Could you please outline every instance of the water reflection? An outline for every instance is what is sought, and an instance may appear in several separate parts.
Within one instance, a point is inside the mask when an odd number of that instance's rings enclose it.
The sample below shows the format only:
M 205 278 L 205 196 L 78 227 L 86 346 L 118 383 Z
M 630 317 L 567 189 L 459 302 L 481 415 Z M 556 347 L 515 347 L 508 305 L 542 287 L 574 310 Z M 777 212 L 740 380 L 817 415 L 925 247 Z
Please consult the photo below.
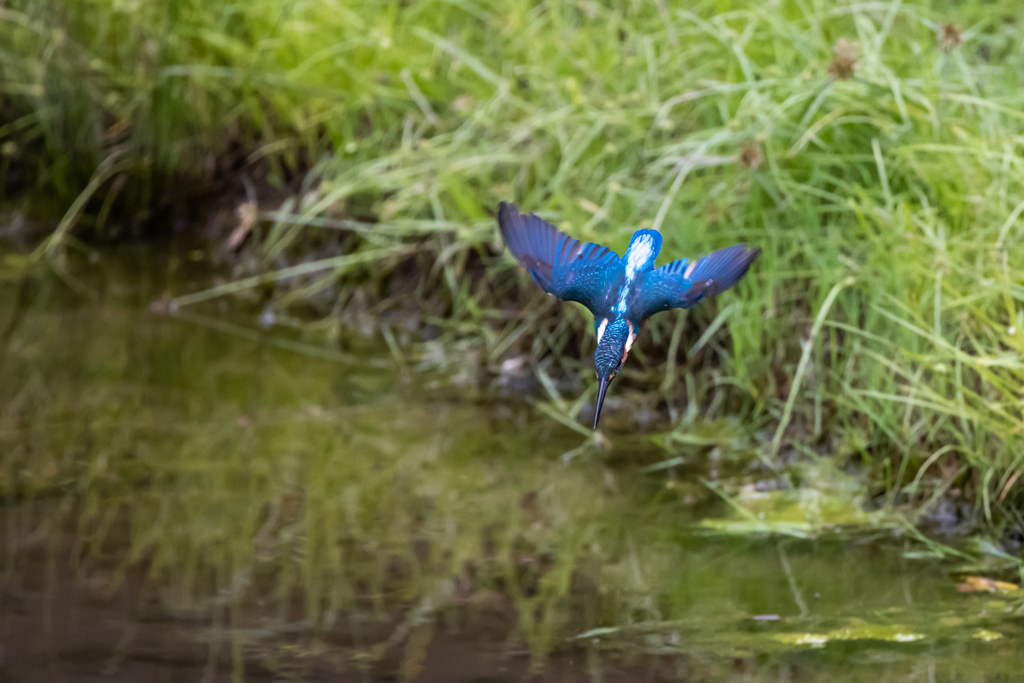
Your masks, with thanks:
M 696 481 L 704 465 L 681 462 L 674 482 L 657 469 L 644 472 L 646 440 L 622 436 L 609 452 L 589 451 L 564 465 L 560 456 L 579 447 L 580 437 L 518 400 L 467 398 L 441 379 L 402 372 L 372 341 L 351 339 L 341 351 L 310 355 L 299 339 L 250 326 L 227 311 L 194 320 L 155 314 L 148 305 L 169 287 L 210 276 L 134 251 L 106 255 L 85 299 L 49 277 L 0 284 L 3 338 L 0 372 L 0 456 L 3 500 L 0 676 L 13 680 L 154 680 L 247 678 L 447 681 L 518 680 L 531 671 L 542 680 L 899 680 L 987 681 L 1020 675 L 1019 597 L 994 593 L 959 595 L 947 563 L 910 557 L 920 549 L 879 518 L 858 518 L 841 533 L 791 533 L 756 516 L 746 528 L 708 487 Z

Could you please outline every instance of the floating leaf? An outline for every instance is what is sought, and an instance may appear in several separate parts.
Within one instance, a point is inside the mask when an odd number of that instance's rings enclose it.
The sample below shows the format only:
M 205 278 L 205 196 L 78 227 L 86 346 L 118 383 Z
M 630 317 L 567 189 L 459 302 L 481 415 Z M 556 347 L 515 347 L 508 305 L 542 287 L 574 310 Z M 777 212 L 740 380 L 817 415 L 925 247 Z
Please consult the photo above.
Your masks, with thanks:
M 886 625 L 870 624 L 857 620 L 851 620 L 850 626 L 832 630 L 825 634 L 803 633 L 794 633 L 776 634 L 774 637 L 777 641 L 793 645 L 809 645 L 813 647 L 822 647 L 829 642 L 834 641 L 876 640 L 900 643 L 907 643 L 923 640 L 926 636 L 915 632 L 903 625 Z
M 886 510 L 868 512 L 863 509 L 861 497 L 854 495 L 834 495 L 814 489 L 781 490 L 768 492 L 759 492 L 752 486 L 743 486 L 735 497 L 728 495 L 715 484 L 705 481 L 706 485 L 721 496 L 731 505 L 733 514 L 724 519 L 706 519 L 701 522 L 702 527 L 724 534 L 773 534 L 803 538 L 814 537 L 826 532 L 836 532 L 848 527 L 875 528 L 896 526 L 897 520 Z
M 972 635 L 973 638 L 981 640 L 985 642 L 989 642 L 1000 639 L 1004 636 L 1000 633 L 984 629 L 980 629 Z
M 828 641 L 828 636 L 820 634 L 806 633 L 786 633 L 784 634 L 776 634 L 774 637 L 777 641 L 788 644 L 797 645 L 809 645 L 812 647 L 824 647 Z
M 1020 587 L 1015 584 L 996 580 L 984 577 L 972 576 L 966 576 L 963 581 L 957 584 L 958 591 L 963 593 L 984 591 L 989 592 L 999 592 L 1004 594 L 1013 593 L 1020 591 Z

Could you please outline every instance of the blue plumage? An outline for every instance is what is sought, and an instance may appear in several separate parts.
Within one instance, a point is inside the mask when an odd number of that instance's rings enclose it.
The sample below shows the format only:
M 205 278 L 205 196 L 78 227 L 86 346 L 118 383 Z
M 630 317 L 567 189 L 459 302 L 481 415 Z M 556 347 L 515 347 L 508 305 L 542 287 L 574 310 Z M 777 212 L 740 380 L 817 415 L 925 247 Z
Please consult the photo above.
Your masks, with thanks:
M 563 300 L 579 302 L 593 312 L 598 345 L 595 355 L 595 367 L 600 381 L 594 428 L 596 428 L 607 387 L 624 364 L 630 348 L 646 319 L 660 311 L 694 306 L 704 298 L 724 291 L 740 280 L 761 251 L 741 244 L 714 252 L 696 261 L 680 259 L 655 270 L 654 262 L 661 248 L 662 238 L 656 230 L 638 230 L 633 236 L 624 256 L 594 243 L 580 243 L 533 214 L 521 215 L 514 204 L 501 203 L 498 212 L 499 229 L 510 251 L 545 291 Z
M 637 288 L 641 293 L 641 304 L 644 319 L 658 312 L 675 308 L 690 308 L 708 296 L 713 296 L 731 287 L 744 276 L 753 260 L 760 254 L 760 249 L 750 249 L 741 243 L 712 253 L 694 263 L 684 258 L 643 274 L 637 283 Z
M 609 269 L 614 269 L 619 258 L 617 254 L 605 247 L 592 243 L 583 244 L 559 231 L 553 226 L 532 214 L 522 215 L 514 205 L 502 203 L 499 208 L 498 219 L 503 238 L 516 259 L 526 268 L 535 282 L 549 293 L 563 300 L 578 302 L 592 310 L 600 305 L 595 298 Z

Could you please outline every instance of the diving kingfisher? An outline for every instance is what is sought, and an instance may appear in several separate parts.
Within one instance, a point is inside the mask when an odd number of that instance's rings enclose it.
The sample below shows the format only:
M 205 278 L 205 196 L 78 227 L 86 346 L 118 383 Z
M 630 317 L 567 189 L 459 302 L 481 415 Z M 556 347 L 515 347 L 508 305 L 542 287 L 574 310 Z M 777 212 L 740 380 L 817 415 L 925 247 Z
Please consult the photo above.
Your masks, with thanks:
M 692 262 L 684 258 L 654 269 L 654 262 L 661 248 L 662 236 L 657 230 L 639 230 L 634 233 L 624 256 L 592 242 L 582 244 L 533 214 L 522 215 L 515 204 L 499 204 L 498 221 L 503 239 L 516 260 L 527 269 L 534 281 L 548 293 L 562 300 L 581 303 L 593 313 L 597 342 L 594 360 L 599 384 L 594 425 L 596 429 L 609 384 L 625 363 L 629 351 L 646 319 L 659 312 L 675 308 L 690 308 L 706 297 L 715 295 L 731 287 L 742 278 L 761 251 L 739 244 L 717 251 Z

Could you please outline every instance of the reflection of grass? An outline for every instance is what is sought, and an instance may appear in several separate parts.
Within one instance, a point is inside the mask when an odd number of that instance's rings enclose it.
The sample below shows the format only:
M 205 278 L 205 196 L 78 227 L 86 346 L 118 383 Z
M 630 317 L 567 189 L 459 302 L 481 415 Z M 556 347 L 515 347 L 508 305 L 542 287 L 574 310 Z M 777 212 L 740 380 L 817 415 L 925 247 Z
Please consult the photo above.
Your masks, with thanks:
M 589 550 L 599 529 L 620 507 L 593 468 L 563 468 L 556 455 L 571 444 L 545 431 L 491 433 L 473 407 L 398 401 L 390 391 L 391 375 L 356 369 L 339 385 L 329 373 L 310 372 L 299 359 L 272 353 L 222 354 L 215 336 L 184 327 L 164 346 L 137 345 L 133 335 L 89 334 L 73 349 L 50 348 L 48 360 L 35 356 L 32 348 L 60 328 L 71 338 L 75 329 L 112 330 L 124 322 L 123 314 L 109 313 L 97 317 L 31 318 L 17 331 L 10 369 L 2 376 L 6 409 L 0 427 L 4 500 L 31 501 L 43 494 L 65 498 L 69 507 L 56 507 L 76 531 L 76 557 L 85 573 L 112 562 L 126 569 L 142 561 L 157 584 L 169 588 L 161 596 L 170 613 L 216 614 L 223 607 L 237 627 L 262 623 L 273 632 L 299 628 L 312 633 L 366 629 L 346 636 L 359 649 L 387 640 L 393 615 L 411 606 L 409 630 L 447 615 L 503 613 L 513 627 L 517 611 L 523 615 L 520 633 L 538 657 L 550 648 L 573 613 L 569 577 L 588 557 L 615 550 Z M 410 635 L 399 628 L 399 644 Z M 120 538 L 126 521 L 130 538 Z
M 112 305 L 64 308 L 46 282 L 34 284 L 33 304 L 12 331 L 0 373 L 0 491 L 4 504 L 4 552 L 41 530 L 69 529 L 74 543 L 71 559 L 81 576 L 118 577 L 141 566 L 149 576 L 151 600 L 140 617 L 212 625 L 205 637 L 233 642 L 236 661 L 285 667 L 295 658 L 325 656 L 346 666 L 398 654 L 406 673 L 414 672 L 431 641 L 443 628 L 470 640 L 484 634 L 506 650 L 530 653 L 536 662 L 572 637 L 597 663 L 606 650 L 678 656 L 716 681 L 728 677 L 737 658 L 765 670 L 834 671 L 832 663 L 808 666 L 795 657 L 824 637 L 832 648 L 874 640 L 908 646 L 895 637 L 909 632 L 959 647 L 981 629 L 1016 637 L 998 609 L 977 618 L 976 596 L 959 595 L 947 573 L 905 561 L 906 545 L 879 542 L 894 535 L 881 513 L 857 515 L 860 485 L 827 468 L 799 473 L 816 489 L 794 504 L 786 491 L 763 496 L 746 486 L 735 501 L 767 526 L 800 518 L 820 529 L 831 524 L 867 526 L 873 542 L 826 532 L 815 542 L 762 537 L 763 528 L 711 536 L 693 525 L 699 515 L 682 482 L 670 487 L 627 466 L 613 471 L 588 454 L 565 465 L 558 457 L 579 441 L 553 421 L 536 421 L 464 400 L 441 400 L 374 361 L 388 352 L 355 348 L 346 356 L 318 359 L 277 349 L 274 338 L 244 338 Z M 708 429 L 697 442 L 742 447 L 748 444 Z M 8 577 L 22 565 L 18 550 L 2 558 Z M 925 620 L 935 613 L 961 620 L 939 628 Z M 997 656 L 977 671 L 1000 671 L 1005 659 Z M 744 477 L 721 477 L 722 489 Z M 905 605 L 907 589 L 920 607 Z
M 768 467 L 777 453 L 817 451 L 870 471 L 876 494 L 925 508 L 946 496 L 990 527 L 1023 526 L 1024 418 L 1021 411 L 1024 343 L 1022 215 L 1020 32 L 1016 0 L 937 10 L 914 1 L 900 4 L 710 3 L 695 13 L 658 3 L 618 8 L 594 3 L 418 3 L 386 10 L 376 4 L 249 2 L 60 3 L 16 2 L 0 17 L 10 37 L 0 58 L 7 145 L 0 170 L 30 172 L 69 206 L 83 188 L 84 223 L 72 208 L 56 236 L 104 228 L 110 212 L 149 205 L 168 192 L 167 177 L 200 178 L 208 158 L 215 174 L 258 160 L 272 182 L 291 182 L 297 197 L 259 215 L 238 282 L 179 302 L 230 294 L 270 301 L 277 322 L 331 338 L 341 320 L 381 334 L 401 363 L 420 355 L 406 333 L 441 324 L 450 363 L 473 375 L 518 354 L 551 358 L 549 377 L 586 376 L 590 329 L 584 315 L 540 297 L 497 251 L 491 207 L 513 197 L 579 236 L 622 247 L 634 227 L 655 225 L 664 231 L 666 255 L 694 254 L 743 239 L 766 249 L 754 272 L 719 304 L 653 320 L 621 382 L 646 389 L 640 408 L 665 408 L 681 432 L 729 413 L 744 418 L 738 437 L 775 435 L 772 447 L 757 447 Z M 545 412 L 574 418 L 581 406 L 554 399 Z

